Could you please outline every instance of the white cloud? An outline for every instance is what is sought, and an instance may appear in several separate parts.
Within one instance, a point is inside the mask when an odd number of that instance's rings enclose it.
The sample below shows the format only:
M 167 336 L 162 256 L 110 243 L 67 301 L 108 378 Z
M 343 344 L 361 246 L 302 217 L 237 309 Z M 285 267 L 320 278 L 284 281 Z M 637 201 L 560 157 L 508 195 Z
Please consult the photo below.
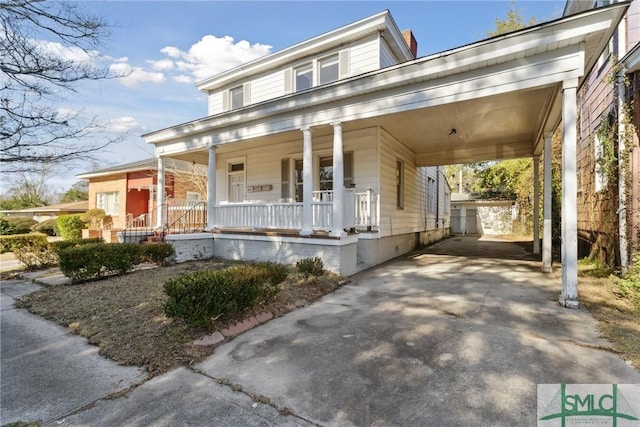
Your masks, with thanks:
M 110 120 L 107 124 L 106 128 L 109 132 L 120 133 L 131 131 L 135 129 L 139 129 L 140 126 L 136 119 L 130 116 L 123 116 L 118 118 Z
M 168 59 L 161 59 L 163 60 L 158 60 L 156 61 L 152 60 L 148 60 L 147 63 L 149 63 L 153 69 L 161 71 L 166 70 L 170 70 L 174 68 L 174 64 L 172 60 Z
M 162 72 L 152 72 L 146 71 L 141 67 L 134 67 L 124 62 L 119 62 L 117 63 L 111 64 L 109 68 L 110 72 L 116 75 L 123 75 L 118 79 L 122 84 L 128 87 L 133 87 L 143 82 L 162 83 L 167 80 L 165 76 Z
M 128 64 L 128 58 L 121 58 L 110 66 L 111 72 L 129 76 L 121 78 L 120 82 L 124 85 L 131 87 L 143 82 L 158 83 L 163 83 L 169 79 L 179 83 L 191 84 L 243 64 L 271 52 L 272 47 L 268 45 L 259 43 L 252 44 L 246 40 L 242 40 L 236 43 L 231 36 L 218 37 L 211 35 L 206 35 L 185 51 L 173 46 L 166 46 L 159 51 L 166 56 L 160 59 L 150 59 L 146 61 L 152 71 Z

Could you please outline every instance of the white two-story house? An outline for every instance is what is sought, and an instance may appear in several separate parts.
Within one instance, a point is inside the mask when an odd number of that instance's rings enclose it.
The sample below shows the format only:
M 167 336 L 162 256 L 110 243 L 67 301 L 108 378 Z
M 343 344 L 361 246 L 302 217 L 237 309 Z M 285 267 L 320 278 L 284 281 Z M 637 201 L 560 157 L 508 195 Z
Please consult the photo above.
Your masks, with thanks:
M 208 233 L 191 237 L 167 236 L 186 257 L 188 251 L 229 258 L 268 259 L 291 263 L 303 257 L 321 256 L 330 270 L 348 275 L 408 251 L 421 243 L 445 237 L 449 231 L 449 188 L 438 168 L 442 165 L 526 157 L 534 158 L 534 189 L 540 188 L 539 163 L 545 163 L 542 269 L 551 269 L 551 136 L 562 122 L 563 176 L 562 237 L 562 289 L 559 300 L 563 306 L 577 307 L 576 150 L 577 132 L 576 93 L 629 5 L 624 2 L 588 11 L 417 59 L 415 41 L 409 32 L 401 34 L 387 10 L 202 81 L 197 87 L 209 95 L 209 116 L 147 134 L 145 140 L 154 145 L 160 173 L 169 157 L 207 165 L 208 192 L 206 206 Z M 535 244 L 540 228 L 540 217 L 534 216 Z M 539 206 L 541 195 L 535 190 L 534 206 Z M 157 205 L 164 204 L 160 193 Z
M 367 73 L 415 60 L 418 45 L 411 31 L 400 32 L 390 14 L 386 11 L 287 48 L 199 82 L 196 87 L 208 95 L 207 132 L 197 131 L 199 121 L 145 135 L 146 141 L 155 144 L 160 163 L 171 157 L 208 164 L 212 180 L 208 198 L 216 202 L 208 208 L 207 229 L 213 233 L 206 240 L 206 250 L 190 241 L 191 248 L 221 257 L 240 259 L 267 259 L 290 263 L 304 257 L 321 256 L 329 269 L 348 275 L 404 253 L 422 244 L 446 237 L 449 229 L 449 187 L 439 167 L 419 167 L 415 153 L 397 136 L 375 122 L 355 126 L 340 120 L 330 120 L 319 126 L 299 120 L 295 131 L 280 130 L 281 122 L 263 116 L 263 110 L 272 109 L 274 100 L 285 103 L 276 107 L 279 112 L 313 110 L 319 88 L 329 88 L 346 79 L 354 79 Z M 228 125 L 240 121 L 250 125 L 232 130 Z

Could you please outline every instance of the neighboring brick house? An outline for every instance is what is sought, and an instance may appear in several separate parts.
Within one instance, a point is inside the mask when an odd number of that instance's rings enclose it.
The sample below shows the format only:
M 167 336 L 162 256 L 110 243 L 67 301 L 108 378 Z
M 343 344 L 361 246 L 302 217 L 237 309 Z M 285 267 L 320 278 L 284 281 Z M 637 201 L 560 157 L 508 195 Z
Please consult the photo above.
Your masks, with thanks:
M 632 254 L 638 250 L 638 223 L 639 207 L 638 184 L 640 180 L 640 166 L 638 144 L 638 134 L 628 122 L 638 123 L 638 108 L 632 108 L 636 115 L 628 121 L 625 117 L 625 105 L 631 106 L 638 103 L 638 88 L 637 53 L 640 36 L 640 1 L 635 0 L 630 5 L 625 17 L 620 23 L 612 38 L 605 44 L 597 62 L 588 74 L 578 92 L 578 145 L 577 149 L 578 197 L 577 209 L 579 256 L 597 258 L 612 266 L 626 268 L 633 259 Z M 568 1 L 564 13 L 565 17 L 609 2 L 595 1 Z M 619 85 L 620 75 L 625 75 L 629 85 Z
M 89 209 L 98 208 L 104 209 L 106 213 L 112 217 L 112 229 L 123 229 L 134 225 L 145 226 L 152 226 L 155 222 L 151 215 L 156 207 L 158 178 L 157 173 L 157 159 L 146 159 L 139 161 L 79 174 L 76 178 L 89 180 Z M 204 201 L 206 196 L 198 184 L 198 179 L 191 176 L 199 171 L 187 163 L 174 160 L 167 165 L 165 175 L 164 195 L 166 202 L 172 205 L 188 205 L 200 201 Z M 145 221 L 138 220 L 135 224 L 136 218 L 146 218 Z

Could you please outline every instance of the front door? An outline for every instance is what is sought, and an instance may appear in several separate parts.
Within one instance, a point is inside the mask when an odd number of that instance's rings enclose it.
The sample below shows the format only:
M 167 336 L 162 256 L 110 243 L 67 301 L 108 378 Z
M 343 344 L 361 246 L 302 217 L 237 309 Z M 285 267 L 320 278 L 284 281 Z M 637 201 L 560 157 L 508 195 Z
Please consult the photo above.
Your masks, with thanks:
M 246 189 L 245 178 L 244 163 L 236 163 L 232 164 L 229 164 L 228 180 L 228 202 L 241 202 L 245 200 Z

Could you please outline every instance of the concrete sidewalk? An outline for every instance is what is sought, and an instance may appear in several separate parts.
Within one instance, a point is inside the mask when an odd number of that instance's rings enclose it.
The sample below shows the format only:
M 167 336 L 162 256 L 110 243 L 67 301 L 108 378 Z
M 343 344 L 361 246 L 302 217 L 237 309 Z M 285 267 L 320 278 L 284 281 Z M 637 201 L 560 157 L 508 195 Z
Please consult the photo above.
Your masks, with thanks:
M 215 354 L 196 366 L 181 368 L 146 382 L 125 396 L 112 399 L 99 399 L 76 413 L 60 416 L 50 425 L 85 426 L 261 425 L 432 426 L 536 425 L 536 385 L 544 383 L 640 383 L 640 373 L 606 349 L 610 344 L 598 337 L 596 322 L 587 311 L 564 309 L 557 304 L 560 282 L 540 272 L 539 265 L 521 245 L 468 238 L 454 238 L 428 248 L 425 252 L 398 259 L 355 276 L 353 283 L 311 305 L 264 324 L 217 348 Z M 630 398 L 633 405 L 640 405 L 640 392 Z M 4 396 L 5 358 L 3 336 L 3 400 Z M 55 395 L 42 395 L 39 402 L 49 402 Z M 78 375 L 92 375 L 79 368 Z M 29 413 L 26 406 L 15 411 Z
M 39 286 L 23 281 L 0 281 L 1 308 L 0 321 L 2 327 L 0 335 L 0 365 L 1 369 L 0 420 L 2 424 L 20 421 L 53 421 L 113 393 L 125 390 L 135 384 L 143 382 L 148 377 L 142 369 L 121 366 L 100 356 L 97 347 L 89 345 L 86 340 L 73 334 L 68 330 L 22 310 L 14 308 L 14 299 L 38 289 Z

